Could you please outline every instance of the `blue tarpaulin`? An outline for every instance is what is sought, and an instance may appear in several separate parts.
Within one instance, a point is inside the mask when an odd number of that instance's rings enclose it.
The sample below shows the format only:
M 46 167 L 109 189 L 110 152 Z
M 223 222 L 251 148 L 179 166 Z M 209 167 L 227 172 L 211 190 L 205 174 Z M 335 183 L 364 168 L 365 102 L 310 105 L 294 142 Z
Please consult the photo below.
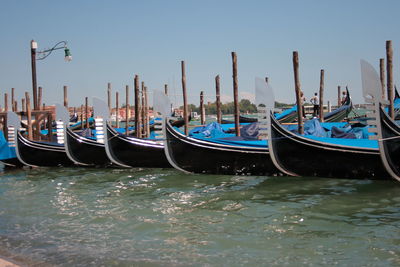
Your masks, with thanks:
M 205 126 L 197 127 L 191 130 L 189 134 L 189 136 L 198 137 L 220 138 L 226 137 L 230 134 L 226 134 L 223 130 L 220 124 L 216 122 L 214 122 Z
M 2 131 L 0 131 L 0 160 L 10 159 L 12 158 L 16 158 L 16 156 L 15 147 L 10 147 L 6 139 L 5 139 L 4 135 Z
M 304 123 L 304 135 L 311 135 L 319 137 L 328 137 L 327 131 L 324 129 L 318 119 L 311 119 L 313 120 L 309 120 Z M 294 133 L 298 133 L 298 126 L 295 124 L 291 125 L 285 126 L 288 130 Z
M 304 135 L 310 136 L 323 137 L 334 138 L 357 139 L 368 139 L 368 137 L 371 133 L 368 132 L 368 127 L 360 123 L 353 125 L 346 123 L 320 123 L 318 119 L 313 119 L 305 122 L 304 125 Z M 290 125 L 285 127 L 291 132 L 298 133 L 297 125 Z

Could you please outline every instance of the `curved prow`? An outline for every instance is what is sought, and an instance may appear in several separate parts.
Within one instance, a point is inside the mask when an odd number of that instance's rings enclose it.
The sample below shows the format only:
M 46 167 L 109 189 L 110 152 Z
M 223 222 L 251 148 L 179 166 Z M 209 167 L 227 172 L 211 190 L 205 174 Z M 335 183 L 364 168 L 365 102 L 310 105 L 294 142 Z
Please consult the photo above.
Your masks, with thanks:
M 66 143 L 65 142 L 65 126 L 69 121 L 69 113 L 66 107 L 60 104 L 56 103 L 55 106 L 55 119 L 56 127 L 57 143 L 62 144 Z M 49 131 L 51 131 L 50 128 Z
M 95 133 L 96 141 L 100 143 L 104 143 L 105 141 L 105 134 L 106 130 L 104 126 L 105 126 L 109 119 L 110 115 L 110 111 L 106 102 L 100 99 L 101 98 L 94 97 L 93 100 L 93 109 L 95 124 L 95 128 L 96 132 Z
M 21 127 L 21 121 L 19 117 L 15 112 L 9 111 L 7 113 L 7 123 L 6 128 L 7 126 L 8 142 L 9 146 L 14 147 L 16 146 L 17 133 Z
M 376 139 L 378 140 L 380 156 L 384 166 L 387 172 L 396 180 L 400 181 L 400 177 L 392 168 L 390 162 L 391 158 L 387 158 L 387 154 L 385 150 L 385 147 L 382 130 L 382 123 L 381 116 L 385 116 L 385 113 L 381 115 L 381 106 L 383 107 L 390 103 L 386 100 L 382 99 L 381 94 L 381 85 L 379 76 L 377 72 L 372 65 L 365 61 L 366 60 L 361 60 L 361 68 L 362 84 L 363 94 L 364 98 L 367 103 L 367 109 L 370 113 L 368 123 L 370 125 L 369 132 L 376 133 L 376 135 L 371 135 L 369 139 Z M 392 125 L 396 125 L 394 121 Z M 398 139 L 400 136 L 397 136 Z M 386 118 L 390 120 L 392 119 Z
M 12 111 L 8 111 L 7 114 L 7 122 L 9 133 L 9 137 L 13 136 L 12 138 L 14 142 L 12 145 L 16 147 L 15 148 L 16 155 L 19 161 L 23 164 L 27 166 L 31 165 L 24 161 L 20 154 L 18 147 L 18 136 L 19 132 L 21 129 L 21 123 L 22 123 L 18 115 Z M 13 129 L 14 127 L 14 131 L 10 133 L 10 128 Z
M 169 119 L 171 112 L 170 108 L 171 104 L 169 99 L 167 95 L 166 95 L 161 91 L 155 90 L 153 95 L 154 111 L 157 117 L 159 118 L 154 121 L 161 121 L 161 124 L 156 124 L 155 127 L 156 138 L 160 139 L 164 139 L 164 151 L 167 159 L 169 163 L 176 169 L 185 173 L 191 173 L 179 167 L 178 165 L 171 156 L 172 151 L 169 143 L 167 131 L 174 131 L 173 126 L 170 124 Z
M 259 135 L 260 139 L 267 140 L 268 138 L 268 122 L 270 118 L 269 114 L 271 113 L 274 108 L 274 104 L 275 100 L 273 91 L 270 85 L 263 79 L 256 77 L 255 80 L 255 87 L 256 105 L 258 114 L 259 130 Z
M 381 85 L 378 74 L 372 65 L 364 60 L 360 61 L 361 66 L 361 70 L 362 86 L 363 96 L 366 103 L 366 107 L 368 116 L 368 121 L 369 127 L 368 131 L 375 134 L 369 136 L 369 139 L 376 140 L 380 139 L 381 135 L 379 126 L 379 122 L 377 118 L 377 111 L 379 111 L 379 102 L 382 101 L 381 98 L 380 91 Z
M 350 93 L 347 87 L 346 88 L 346 98 L 343 104 L 341 105 L 344 106 L 352 105 L 352 101 Z
M 93 100 L 93 105 L 94 117 L 100 117 L 104 119 L 105 121 L 109 119 L 110 113 L 109 109 L 106 103 L 106 102 L 99 98 L 95 97 L 93 97 L 92 102 Z
M 94 114 L 95 118 L 99 118 L 100 120 L 98 121 L 102 121 L 103 125 L 102 127 L 97 127 L 96 125 L 96 133 L 98 128 L 100 134 L 103 134 L 103 140 L 105 147 L 105 149 L 107 156 L 111 162 L 113 164 L 117 166 L 126 168 L 130 168 L 130 166 L 125 164 L 118 160 L 113 156 L 111 145 L 110 146 L 109 140 L 116 137 L 118 132 L 114 131 L 110 131 L 112 130 L 111 122 L 107 121 L 109 120 L 109 112 L 107 104 L 105 102 L 98 98 L 93 98 L 93 104 Z M 110 130 L 109 132 L 108 128 L 109 126 Z
M 256 79 L 256 92 L 260 90 L 269 90 L 271 95 L 270 99 L 268 103 L 269 107 L 270 107 L 267 114 L 267 123 L 268 139 L 268 143 L 269 153 L 273 163 L 278 170 L 290 176 L 298 176 L 298 175 L 289 171 L 280 165 L 279 161 L 275 155 L 274 147 L 274 143 L 272 139 L 271 126 L 272 128 L 272 120 L 276 120 L 275 119 L 272 109 L 274 107 L 272 103 L 275 101 L 272 88 L 269 84 L 264 81 L 262 83 L 261 81 Z M 278 122 L 276 121 L 276 123 L 280 123 Z
M 169 97 L 163 92 L 159 90 L 154 90 L 153 93 L 153 109 L 155 118 L 154 119 L 154 128 L 155 138 L 158 139 L 162 139 L 166 136 L 164 131 L 165 127 L 165 121 L 171 113 L 171 103 Z
M 9 139 L 11 136 L 13 143 L 9 145 L 14 146 L 15 146 L 15 149 L 16 155 L 18 159 L 22 164 L 30 166 L 22 159 L 22 158 L 19 152 L 18 145 L 18 133 L 21 128 L 21 121 L 18 115 L 12 111 L 8 111 L 7 114 L 7 125 L 9 133 Z M 10 129 L 12 130 L 10 133 Z

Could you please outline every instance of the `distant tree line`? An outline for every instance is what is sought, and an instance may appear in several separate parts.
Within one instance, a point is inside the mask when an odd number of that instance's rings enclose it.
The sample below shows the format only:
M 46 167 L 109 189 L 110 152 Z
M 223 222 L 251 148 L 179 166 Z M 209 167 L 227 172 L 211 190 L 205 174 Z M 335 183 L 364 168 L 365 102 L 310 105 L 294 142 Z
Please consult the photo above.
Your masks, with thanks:
M 240 113 L 255 113 L 257 112 L 257 108 L 255 104 L 251 103 L 251 101 L 247 99 L 242 99 L 239 103 L 239 107 Z M 221 104 L 221 110 L 222 114 L 233 114 L 234 112 L 234 102 L 227 102 L 229 103 Z M 212 103 L 204 104 L 205 109 L 205 113 L 209 115 L 214 115 L 217 113 L 216 104 L 215 102 Z M 188 107 L 189 111 L 191 111 L 196 112 L 200 114 L 200 107 L 193 104 L 189 104 Z M 287 104 L 283 103 L 275 102 L 275 107 L 280 108 L 288 108 L 293 106 L 293 104 Z M 181 106 L 180 109 L 183 109 L 183 106 Z

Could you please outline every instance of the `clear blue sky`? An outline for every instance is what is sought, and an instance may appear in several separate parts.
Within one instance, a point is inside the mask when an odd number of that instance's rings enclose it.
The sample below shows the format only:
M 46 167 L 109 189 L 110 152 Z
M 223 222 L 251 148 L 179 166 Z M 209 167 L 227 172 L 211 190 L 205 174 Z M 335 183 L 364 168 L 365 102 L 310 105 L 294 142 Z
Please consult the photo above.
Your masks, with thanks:
M 0 79 L 1 105 L 3 106 L 3 94 L 15 86 L 18 98 L 22 97 L 25 91 L 31 92 L 30 40 L 35 39 L 39 45 L 39 50 L 50 47 L 60 40 L 67 40 L 74 59 L 69 63 L 63 62 L 63 51 L 58 51 L 43 61 L 37 61 L 38 84 L 44 88 L 44 103 L 49 104 L 62 101 L 62 85 L 69 85 L 69 105 L 80 105 L 86 96 L 98 96 L 106 99 L 107 81 L 112 83 L 114 94 L 117 89 L 122 95 L 119 102 L 124 102 L 123 97 L 126 84 L 133 86 L 133 78 L 136 73 L 144 80 L 150 90 L 163 88 L 163 83 L 168 83 L 172 94 L 174 86 L 177 94 L 181 94 L 180 71 L 180 61 L 185 59 L 189 102 L 198 104 L 199 92 L 204 89 L 208 101 L 214 101 L 215 89 L 214 76 L 220 73 L 222 94 L 232 97 L 232 82 L 231 51 L 236 51 L 238 56 L 239 89 L 242 96 L 254 93 L 254 77 L 269 77 L 278 101 L 293 103 L 295 99 L 292 60 L 292 51 L 299 50 L 301 86 L 308 99 L 318 90 L 320 69 L 325 69 L 325 99 L 336 102 L 337 85 L 349 86 L 355 102 L 362 103 L 359 59 L 364 58 L 378 67 L 379 58 L 385 57 L 385 40 L 393 40 L 394 50 L 394 67 L 395 81 L 399 76 L 400 29 L 399 25 L 400 1 L 393 0 L 371 1 L 366 0 L 352 1 L 339 0 L 333 1 L 310 0 L 292 1 L 189 1 L 103 1 L 99 0 L 73 1 L 13 1 L 1 0 L 0 19 Z

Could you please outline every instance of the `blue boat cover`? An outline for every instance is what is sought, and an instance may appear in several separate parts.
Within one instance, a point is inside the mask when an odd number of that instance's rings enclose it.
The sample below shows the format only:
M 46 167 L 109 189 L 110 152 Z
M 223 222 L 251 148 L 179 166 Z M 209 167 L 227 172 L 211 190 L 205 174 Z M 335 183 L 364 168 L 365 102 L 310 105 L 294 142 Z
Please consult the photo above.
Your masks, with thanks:
M 198 138 L 204 138 L 202 137 L 209 138 L 221 138 L 234 135 L 225 133 L 223 129 L 220 124 L 216 122 L 213 122 L 205 126 L 196 127 L 189 132 L 189 136 L 192 136 Z
M 368 139 L 368 136 L 372 134 L 368 132 L 368 126 L 361 123 L 353 124 L 353 125 L 345 122 L 327 123 L 320 123 L 318 119 L 314 119 L 304 122 L 304 135 L 309 136 L 332 138 L 355 139 Z M 288 130 L 294 133 L 298 134 L 297 125 L 288 125 L 290 126 L 285 126 Z
M 304 135 L 311 135 L 321 137 L 328 137 L 327 130 L 324 129 L 318 119 L 313 119 L 305 121 L 304 126 Z M 290 131 L 294 133 L 298 134 L 298 128 L 297 124 L 293 124 L 291 125 L 287 125 L 283 126 L 285 127 Z
M 351 124 L 344 122 L 338 122 L 320 123 L 318 119 L 313 119 L 305 122 L 304 127 L 304 136 L 311 139 L 323 142 L 347 146 L 371 148 L 377 148 L 379 144 L 374 140 L 368 140 L 369 133 L 366 125 L 359 123 L 351 125 Z M 228 127 L 224 130 L 219 123 L 214 122 L 205 126 L 197 127 L 190 131 L 189 136 L 193 137 L 197 139 L 204 140 L 215 143 L 238 146 L 260 147 L 264 147 L 268 146 L 266 140 L 258 140 L 259 130 L 259 123 L 256 122 L 244 125 L 241 129 L 241 136 L 239 137 L 225 132 Z M 289 130 L 297 134 L 297 124 L 291 125 L 282 125 Z M 181 132 L 181 130 L 174 128 Z
M 13 158 L 17 158 L 16 157 L 15 147 L 10 147 L 3 133 L 3 131 L 0 131 L 0 160 L 4 160 Z

